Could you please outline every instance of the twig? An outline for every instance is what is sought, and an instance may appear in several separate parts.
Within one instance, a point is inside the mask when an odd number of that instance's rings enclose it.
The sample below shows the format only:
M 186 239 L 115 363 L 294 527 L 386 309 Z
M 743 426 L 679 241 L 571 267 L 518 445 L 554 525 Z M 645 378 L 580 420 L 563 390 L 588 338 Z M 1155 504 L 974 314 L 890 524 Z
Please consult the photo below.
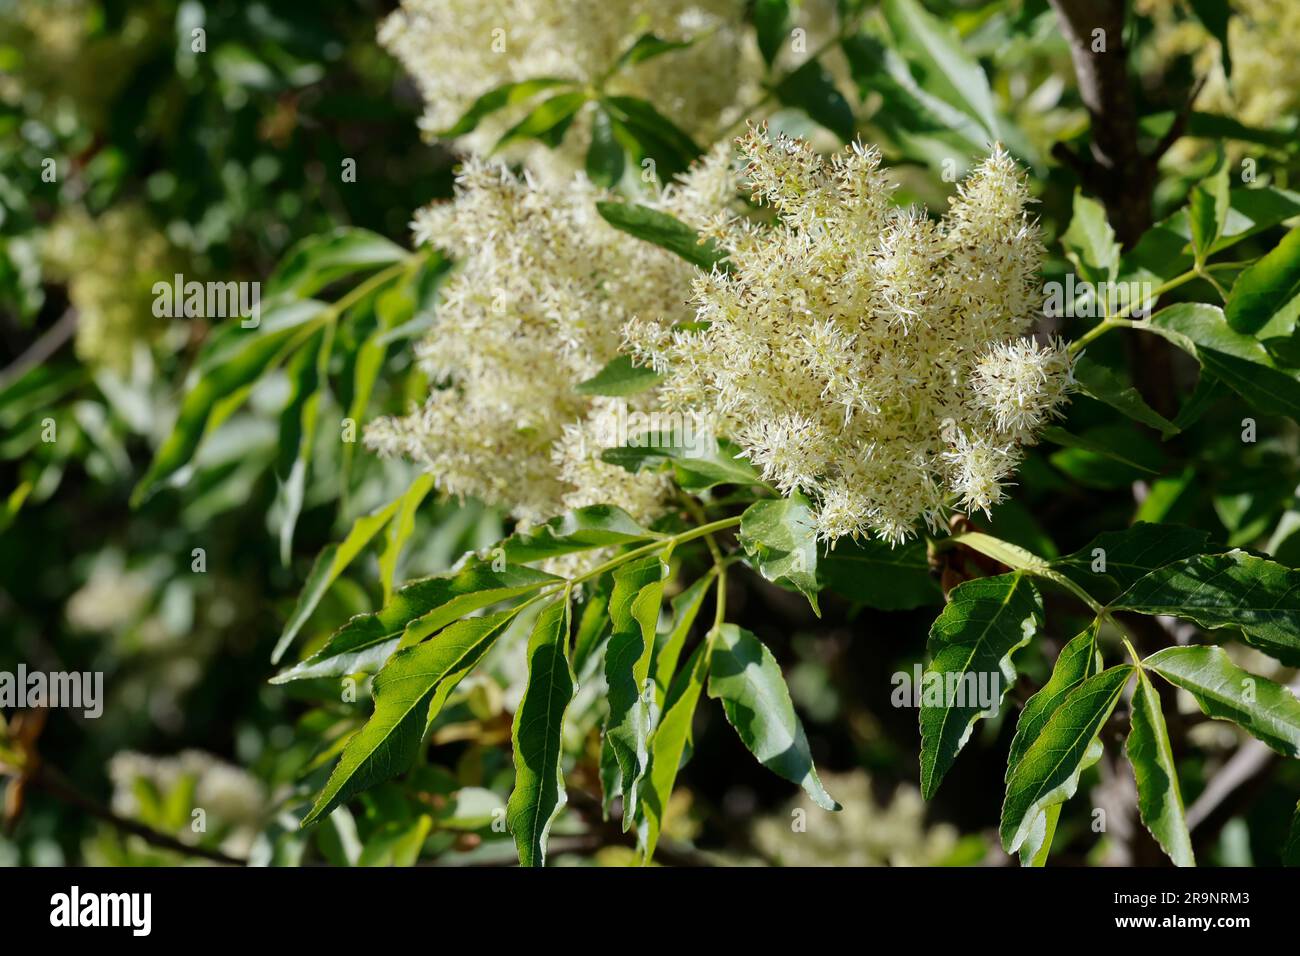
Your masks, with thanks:
M 12 363 L 0 373 L 0 390 L 4 389 L 22 376 L 31 368 L 44 362 L 69 340 L 75 332 L 77 324 L 77 312 L 69 307 L 60 318 Z
M 139 837 L 148 843 L 156 847 L 226 865 L 241 866 L 249 865 L 247 860 L 233 857 L 219 851 L 191 845 L 132 820 L 122 817 L 79 792 L 55 769 L 45 765 L 37 769 L 29 779 L 31 784 L 39 787 L 57 799 L 70 804 L 91 816 L 110 824 L 121 832 Z

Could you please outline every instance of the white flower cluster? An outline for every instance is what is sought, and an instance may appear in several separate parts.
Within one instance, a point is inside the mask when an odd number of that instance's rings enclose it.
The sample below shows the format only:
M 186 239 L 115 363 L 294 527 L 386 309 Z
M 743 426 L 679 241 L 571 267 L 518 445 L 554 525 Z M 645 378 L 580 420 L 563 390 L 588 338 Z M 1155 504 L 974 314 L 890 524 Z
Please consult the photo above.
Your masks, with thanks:
M 659 395 L 668 406 L 697 414 L 705 427 L 738 441 L 763 476 L 785 493 L 802 492 L 814 500 L 818 534 L 828 540 L 870 533 L 895 543 L 912 534 L 919 519 L 937 527 L 953 499 L 964 511 L 985 510 L 1002 499 L 1007 480 L 1045 422 L 1057 414 L 1072 383 L 1070 358 L 1062 347 L 1025 338 L 1039 307 L 1037 276 L 1043 252 L 1037 227 L 1025 210 L 1030 200 L 1024 175 L 999 147 L 961 185 L 941 221 L 890 203 L 890 185 L 875 150 L 854 146 L 826 161 L 801 141 L 751 131 L 740 143 L 754 197 L 778 214 L 773 227 L 725 214 L 715 218 L 709 231 L 731 251 L 731 270 L 699 277 L 694 286 L 699 326 L 671 331 L 643 322 L 629 322 L 625 335 L 633 354 L 670 374 Z
M 731 113 L 761 76 L 761 61 L 744 22 L 744 0 L 402 0 L 401 8 L 381 23 L 378 40 L 401 62 L 417 83 L 427 107 L 420 125 L 430 135 L 451 127 L 479 96 L 505 84 L 546 77 L 565 79 L 609 93 L 644 98 L 689 134 L 708 144 L 720 128 L 737 118 Z M 526 158 L 534 172 L 553 171 L 566 175 L 579 166 L 590 137 L 589 113 L 569 131 L 563 148 L 555 153 L 528 146 L 505 153 L 511 159 Z M 545 92 L 528 103 L 510 107 L 489 117 L 460 143 L 464 149 L 485 155 L 500 136 L 546 96 Z M 692 41 L 690 46 L 623 68 L 606 78 L 622 53 L 647 32 L 667 41 Z
M 434 387 L 423 407 L 406 417 L 381 419 L 368 426 L 365 442 L 376 451 L 413 458 L 435 476 L 440 490 L 506 507 L 523 523 L 542 521 L 570 508 L 598 502 L 617 505 L 643 521 L 659 515 L 669 485 L 663 475 L 633 474 L 601 461 L 598 432 L 609 430 L 603 418 L 620 410 L 612 401 L 582 395 L 574 389 L 618 355 L 622 327 L 638 315 L 660 316 L 665 323 L 689 320 L 693 266 L 671 254 L 611 227 L 599 215 L 595 203 L 606 196 L 580 175 L 564 186 L 542 185 L 483 161 L 471 160 L 460 173 L 454 201 L 421 209 L 413 225 L 417 243 L 432 242 L 455 258 L 459 267 L 443 288 L 434 325 L 417 354 Z M 658 207 L 688 222 L 701 223 L 736 193 L 726 153 L 715 153 L 662 195 Z

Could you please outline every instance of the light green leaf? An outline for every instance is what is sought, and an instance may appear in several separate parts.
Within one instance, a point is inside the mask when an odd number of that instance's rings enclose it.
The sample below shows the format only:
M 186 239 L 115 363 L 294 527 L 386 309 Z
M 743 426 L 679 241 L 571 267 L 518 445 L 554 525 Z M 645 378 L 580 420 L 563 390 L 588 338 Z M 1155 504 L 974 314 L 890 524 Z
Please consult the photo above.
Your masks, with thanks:
M 1289 689 L 1266 678 L 1252 674 L 1234 664 L 1222 648 L 1214 646 L 1179 646 L 1166 648 L 1145 659 L 1142 665 L 1156 672 L 1176 686 L 1189 692 L 1203 711 L 1212 718 L 1234 722 L 1275 750 L 1290 758 L 1300 756 L 1300 702 Z
M 663 39 L 652 33 L 647 33 L 638 37 L 634 43 L 619 56 L 612 72 L 616 72 L 628 66 L 656 58 L 668 53 L 688 48 L 693 45 L 699 34 L 687 40 L 672 41 Z
M 662 705 L 665 696 L 673 681 L 680 655 L 705 598 L 716 579 L 716 574 L 711 572 L 694 581 L 689 587 L 672 598 L 672 626 L 670 631 L 657 641 L 651 668 L 656 686 L 658 703 Z
M 668 565 L 657 554 L 622 565 L 614 572 L 610 608 L 613 630 L 606 649 L 605 673 L 608 690 L 608 714 L 605 727 L 605 738 L 619 767 L 620 789 L 624 796 L 623 821 L 624 830 L 630 829 L 637 816 L 640 784 L 646 769 L 649 737 L 657 717 L 657 702 L 650 669 Z
M 571 85 L 573 81 L 560 78 L 537 78 L 524 81 L 504 84 L 478 97 L 475 101 L 453 126 L 436 134 L 442 138 L 455 138 L 473 131 L 483 118 L 506 107 L 525 102 L 543 90 L 564 85 Z
M 1177 866 L 1194 866 L 1195 862 L 1174 760 L 1159 695 L 1141 668 L 1131 703 L 1131 730 L 1126 743 L 1126 751 L 1136 779 L 1139 813 L 1144 824 Z
M 1199 263 L 1205 263 L 1217 242 L 1223 234 L 1230 205 L 1230 189 L 1227 165 L 1221 154 L 1214 172 L 1192 189 L 1189 199 L 1188 217 L 1195 259 Z
M 400 647 L 416 642 L 466 614 L 525 594 L 562 579 L 532 568 L 503 564 L 499 569 L 471 554 L 449 574 L 417 580 L 399 589 L 391 600 L 378 612 L 356 616 L 332 635 L 325 645 L 309 658 L 272 678 L 271 682 L 277 684 L 312 677 L 340 676 L 376 668 Z
M 319 325 L 318 318 L 301 325 L 294 325 L 265 334 L 251 336 L 249 341 L 221 364 L 204 372 L 182 401 L 177 420 L 170 434 L 158 450 L 148 470 L 133 491 L 131 502 L 133 507 L 142 503 L 160 483 L 171 477 L 190 461 L 205 435 L 219 425 L 222 419 L 235 411 L 235 401 L 246 397 L 248 388 L 265 373 L 278 365 L 291 353 L 314 335 Z
M 289 361 L 287 370 L 290 383 L 290 397 L 280 417 L 277 475 L 280 484 L 276 497 L 280 512 L 279 540 L 281 563 L 288 566 L 292 551 L 292 538 L 301 509 L 316 430 L 319 408 L 326 385 L 329 359 L 332 352 L 334 327 L 330 325 L 321 329 Z
M 561 765 L 563 720 L 575 691 L 575 679 L 568 660 L 569 604 L 566 595 L 540 612 L 528 644 L 528 685 L 514 716 L 512 739 L 514 750 L 515 784 L 507 805 L 507 820 L 523 866 L 544 866 L 547 838 L 553 820 L 567 801 Z
M 1101 755 L 1101 747 L 1097 737 L 1113 710 L 1133 671 L 1133 665 L 1118 665 L 1086 679 L 1070 691 L 1016 766 L 1008 780 L 1000 828 L 1001 842 L 1007 853 L 1016 853 L 1031 834 L 1041 815 L 1054 805 L 1064 803 L 1076 791 L 1081 772 Z
M 1011 655 L 1030 640 L 1042 623 L 1042 600 L 1023 571 L 966 581 L 951 591 L 947 605 L 930 630 L 930 648 L 933 658 L 922 677 L 920 723 L 922 737 L 921 788 L 925 799 L 932 797 L 980 718 L 996 715 L 1002 699 L 1017 679 Z M 976 689 L 982 682 L 995 682 L 996 706 L 982 706 Z
M 273 652 L 270 662 L 277 664 L 298 632 L 317 606 L 330 586 L 374 537 L 390 520 L 407 499 L 415 493 L 422 497 L 432 485 L 432 476 L 421 475 L 401 497 L 374 511 L 355 520 L 351 529 L 342 542 L 329 544 L 318 556 Z
M 1190 619 L 1205 629 L 1240 628 L 1251 642 L 1264 649 L 1277 648 L 1291 652 L 1300 651 L 1300 572 L 1237 549 L 1223 554 L 1203 554 L 1172 563 L 1141 578 L 1114 602 L 1113 608 L 1151 615 L 1170 615 Z
M 1009 779 L 1013 771 L 1070 691 L 1084 680 L 1100 671 L 1100 659 L 1096 644 L 1099 621 L 1095 619 L 1087 629 L 1071 640 L 1060 652 L 1048 682 L 1028 699 L 1020 715 L 1009 751 L 1006 778 Z
M 308 826 L 361 791 L 406 771 L 414 762 L 428 726 L 456 684 L 472 669 L 518 612 L 510 611 L 457 622 L 446 628 L 437 638 L 397 653 L 374 679 L 375 710 L 373 716 L 349 741 L 329 779 L 301 826 Z
M 599 214 L 613 227 L 667 250 L 706 271 L 722 266 L 728 254 L 711 239 L 702 237 L 691 227 L 670 215 L 640 204 L 611 201 L 601 201 L 596 204 Z
M 707 677 L 710 659 L 706 641 L 698 646 L 674 684 L 665 702 L 663 715 L 650 740 L 646 782 L 640 805 L 643 819 L 638 833 L 645 865 L 652 861 L 678 771 L 683 760 L 694 714 Z
M 593 377 L 578 384 L 575 390 L 581 394 L 620 397 L 641 393 L 661 382 L 663 378 L 650 367 L 634 365 L 630 356 L 620 355 L 608 363 Z
M 409 255 L 407 250 L 378 234 L 356 227 L 342 227 L 327 233 L 309 237 L 296 244 L 282 260 L 267 280 L 264 297 L 268 299 L 291 298 L 306 298 L 342 279 L 397 263 Z
M 501 136 L 493 147 L 493 153 L 512 143 L 528 139 L 537 139 L 552 149 L 558 146 L 579 111 L 590 99 L 585 91 L 565 91 L 557 94 L 545 100 Z
M 916 0 L 885 0 L 882 9 L 890 30 L 924 89 L 961 110 L 981 124 L 991 140 L 1000 137 L 991 90 L 986 76 L 976 60 L 966 53 L 956 32 L 950 25 L 931 14 Z
M 1076 191 L 1073 200 L 1073 213 L 1069 227 L 1060 239 L 1067 256 L 1079 272 L 1080 278 L 1090 283 L 1113 282 L 1118 274 L 1120 258 L 1120 246 L 1108 221 L 1104 206 Z
M 434 485 L 434 476 L 425 472 L 417 478 L 403 495 L 396 501 L 397 509 L 392 522 L 388 525 L 385 544 L 379 558 L 380 579 L 383 590 L 383 600 L 386 605 L 392 597 L 398 560 L 406 543 L 414 532 L 416 512 Z
M 1300 294 L 1300 227 L 1291 230 L 1277 246 L 1241 273 L 1233 285 L 1226 309 L 1226 321 L 1233 330 L 1252 336 L 1260 332 Z M 1292 312 L 1287 328 L 1276 329 L 1277 334 L 1284 335 L 1294 330 L 1295 316 Z
M 500 544 L 499 550 L 507 561 L 521 564 L 572 553 L 654 539 L 661 536 L 641 526 L 625 512 L 613 506 L 596 505 L 574 510 L 527 531 L 517 533 Z
M 807 597 L 815 612 L 820 616 L 817 599 L 818 586 L 817 577 L 818 549 L 812 510 L 807 500 L 797 494 L 787 498 L 754 502 L 742 515 L 739 534 L 740 544 L 756 564 L 765 580 L 795 588 Z
M 708 697 L 722 701 L 726 716 L 746 746 L 762 764 L 783 778 L 800 785 L 819 806 L 828 810 L 840 810 L 840 806 L 824 789 L 814 767 L 807 737 L 796 713 L 780 667 L 768 648 L 751 633 L 727 623 L 711 635 L 712 647 L 709 664 Z

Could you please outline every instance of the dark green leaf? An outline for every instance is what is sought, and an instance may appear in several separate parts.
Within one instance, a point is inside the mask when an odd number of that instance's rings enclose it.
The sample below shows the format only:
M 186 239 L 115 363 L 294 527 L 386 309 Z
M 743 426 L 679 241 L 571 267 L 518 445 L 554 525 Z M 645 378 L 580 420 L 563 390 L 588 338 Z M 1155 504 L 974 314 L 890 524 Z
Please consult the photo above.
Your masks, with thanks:
M 787 37 L 790 10 L 788 0 L 756 0 L 753 14 L 759 48 L 764 60 L 771 67 Z
M 1121 531 L 1103 532 L 1081 549 L 1051 562 L 1051 567 L 1103 602 L 1112 601 L 1139 580 L 1156 569 L 1212 550 L 1210 533 L 1187 527 L 1139 522 Z
M 1033 637 L 1042 622 L 1042 601 L 1025 572 L 1017 572 L 963 582 L 949 594 L 949 602 L 930 630 L 931 661 L 922 678 L 920 724 L 922 737 L 921 787 L 924 798 L 932 797 L 979 719 L 995 715 L 1005 694 L 1016 681 L 1016 672 L 1010 657 Z M 977 689 L 982 682 L 996 699 L 982 705 Z
M 726 716 L 746 746 L 762 764 L 783 778 L 800 785 L 819 806 L 828 810 L 839 810 L 840 806 L 824 789 L 816 772 L 805 732 L 795 712 L 781 669 L 769 649 L 751 633 L 727 623 L 711 635 L 712 646 L 709 665 L 708 696 L 722 701 Z
M 1230 190 L 1227 165 L 1221 155 L 1219 162 L 1212 174 L 1192 189 L 1189 199 L 1188 218 L 1195 260 L 1204 264 L 1224 231 L 1230 204 Z
M 1158 430 L 1166 440 L 1178 432 L 1178 428 L 1148 405 L 1138 390 L 1121 374 L 1082 355 L 1075 364 L 1074 376 L 1083 393 L 1116 409 L 1136 421 Z
M 689 48 L 698 37 L 680 41 L 665 40 L 651 33 L 647 33 L 640 36 L 617 60 L 613 72 L 620 70 L 625 67 L 649 60 L 673 51 Z
M 654 162 L 656 179 L 662 183 L 685 171 L 702 151 L 690 137 L 646 100 L 628 96 L 602 97 L 600 102 L 613 121 L 616 134 L 622 139 L 634 142 L 641 154 Z
M 795 495 L 789 498 L 756 501 L 742 514 L 739 537 L 742 547 L 757 564 L 758 569 L 765 579 L 798 590 L 807 597 L 815 612 L 820 616 L 817 600 L 818 585 L 817 576 L 818 551 L 816 531 L 811 506 L 802 496 Z
M 1153 615 L 1171 615 L 1191 619 L 1205 629 L 1240 628 L 1252 643 L 1266 650 L 1273 648 L 1292 653 L 1300 651 L 1300 572 L 1236 549 L 1223 554 L 1205 554 L 1181 560 L 1161 568 L 1140 579 L 1114 602 L 1115 609 Z
M 856 126 L 853 109 L 834 84 L 834 78 L 818 60 L 811 59 L 782 79 L 774 90 L 781 104 L 803 110 L 815 121 L 846 142 L 853 138 Z
M 523 866 L 544 866 L 547 838 L 552 821 L 567 801 L 561 765 L 563 723 L 566 711 L 574 695 L 575 681 L 567 656 L 569 609 L 567 595 L 543 609 L 539 615 L 528 644 L 528 681 L 525 693 L 516 710 L 512 730 L 515 771 L 515 784 L 507 805 L 507 820 Z
M 612 226 L 673 253 L 707 272 L 722 265 L 728 254 L 711 239 L 702 239 L 695 230 L 669 214 L 639 204 L 608 201 L 597 202 L 597 211 Z
M 624 149 L 615 136 L 611 119 L 603 109 L 597 109 L 592 124 L 592 137 L 586 156 L 585 167 L 588 178 L 597 185 L 612 189 L 617 186 L 623 176 L 625 165 Z
M 883 610 L 903 610 L 942 602 L 942 595 L 937 582 L 931 575 L 924 541 L 917 539 L 898 546 L 875 540 L 855 541 L 842 539 L 818 561 L 818 575 L 820 584 L 856 603 Z

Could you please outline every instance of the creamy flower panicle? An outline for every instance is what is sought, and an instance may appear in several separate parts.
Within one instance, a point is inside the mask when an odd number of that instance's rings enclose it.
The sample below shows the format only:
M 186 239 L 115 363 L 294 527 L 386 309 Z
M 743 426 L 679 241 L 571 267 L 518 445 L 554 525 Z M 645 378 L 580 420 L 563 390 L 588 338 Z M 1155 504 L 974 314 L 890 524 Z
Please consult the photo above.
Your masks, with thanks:
M 541 184 L 484 161 L 471 159 L 460 174 L 454 201 L 421 209 L 413 225 L 417 243 L 433 243 L 457 259 L 457 270 L 444 286 L 434 325 L 418 352 L 420 363 L 436 386 L 423 406 L 406 417 L 381 419 L 368 426 L 365 442 L 378 452 L 410 457 L 433 474 L 441 491 L 502 506 L 525 524 L 545 520 L 570 508 L 597 503 L 614 504 L 647 522 L 660 514 L 670 487 L 664 475 L 634 474 L 599 460 L 609 415 L 618 415 L 617 402 L 583 395 L 574 388 L 618 355 L 622 327 L 639 314 L 670 324 L 691 319 L 690 292 L 694 268 L 676 256 L 612 228 L 600 217 L 595 204 L 606 195 L 579 175 L 563 186 Z M 657 205 L 687 222 L 699 223 L 736 194 L 727 152 L 719 150 L 664 193 Z M 650 395 L 628 399 L 637 407 L 649 406 Z
M 740 142 L 754 198 L 777 213 L 773 227 L 724 213 L 714 218 L 708 231 L 731 251 L 731 270 L 698 277 L 694 287 L 697 326 L 685 331 L 639 320 L 625 327 L 627 347 L 641 360 L 668 374 L 660 400 L 698 417 L 703 426 L 736 439 L 763 476 L 785 494 L 800 492 L 813 499 L 818 533 L 825 540 L 868 534 L 899 543 L 923 520 L 937 528 L 953 501 L 964 511 L 987 510 L 1002 499 L 1008 479 L 1044 424 L 1058 413 L 1072 384 L 1069 355 L 1059 343 L 1040 344 L 1026 336 L 1038 311 L 1038 270 L 1044 253 L 1023 173 L 999 146 L 961 185 L 939 221 L 890 203 L 890 183 L 875 150 L 856 145 L 825 161 L 803 142 L 753 131 Z

